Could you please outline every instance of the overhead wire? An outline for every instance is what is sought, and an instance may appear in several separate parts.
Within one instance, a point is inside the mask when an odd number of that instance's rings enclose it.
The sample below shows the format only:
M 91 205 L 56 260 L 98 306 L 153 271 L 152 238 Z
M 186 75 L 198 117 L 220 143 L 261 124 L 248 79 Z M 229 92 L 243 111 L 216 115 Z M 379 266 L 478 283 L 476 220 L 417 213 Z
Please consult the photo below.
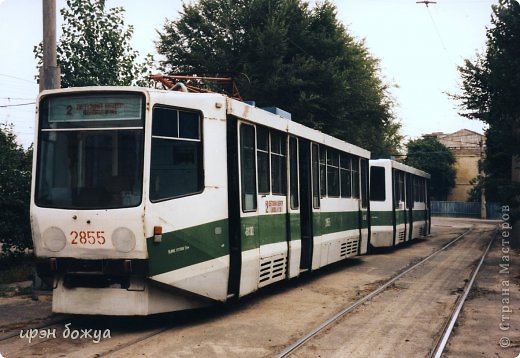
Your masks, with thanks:
M 34 80 L 29 80 L 22 78 L 14 76 L 1 73 L 0 72 L 0 76 L 14 79 L 26 82 L 33 84 L 36 84 Z
M 32 105 L 36 103 L 34 102 L 29 102 L 29 103 L 13 104 L 4 105 L 0 105 L 0 108 L 15 107 L 21 106 Z
M 437 36 L 444 51 L 447 58 L 450 62 L 455 63 L 451 57 L 444 42 L 440 32 L 436 23 L 430 11 L 430 10 L 429 6 L 426 6 L 427 12 L 432 23 Z

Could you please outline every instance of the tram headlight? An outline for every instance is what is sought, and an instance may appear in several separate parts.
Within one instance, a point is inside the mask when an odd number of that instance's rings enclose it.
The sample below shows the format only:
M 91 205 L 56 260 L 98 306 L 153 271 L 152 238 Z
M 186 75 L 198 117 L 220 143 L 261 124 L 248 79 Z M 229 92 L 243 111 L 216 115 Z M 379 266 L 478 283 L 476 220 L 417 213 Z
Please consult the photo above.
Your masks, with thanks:
M 112 235 L 111 240 L 112 238 L 112 243 L 116 250 L 120 252 L 127 253 L 131 251 L 135 248 L 136 243 L 136 239 L 134 233 L 127 228 L 121 227 L 115 230 Z
M 50 227 L 44 231 L 43 236 L 43 242 L 46 248 L 51 251 L 56 252 L 61 251 L 65 247 L 66 243 L 66 237 L 63 231 L 56 227 Z

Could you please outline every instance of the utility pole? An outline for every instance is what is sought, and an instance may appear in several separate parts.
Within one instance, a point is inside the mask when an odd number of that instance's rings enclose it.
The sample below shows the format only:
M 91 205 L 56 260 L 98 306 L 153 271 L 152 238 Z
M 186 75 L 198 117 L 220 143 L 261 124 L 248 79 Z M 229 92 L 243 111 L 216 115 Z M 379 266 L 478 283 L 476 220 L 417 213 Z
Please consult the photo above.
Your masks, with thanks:
M 40 77 L 39 86 L 40 92 L 47 89 L 55 89 L 61 87 L 60 70 L 57 64 L 56 39 L 56 0 L 42 0 L 43 16 L 43 65 L 40 69 Z
M 483 184 L 481 189 L 480 208 L 480 214 L 481 212 L 480 218 L 483 219 L 487 219 L 486 199 L 485 192 L 485 188 Z M 480 149 L 480 157 L 478 163 L 479 174 L 480 174 L 483 179 L 485 176 L 485 172 L 482 170 L 481 165 L 484 160 L 484 137 L 482 136 L 479 143 Z
M 520 249 L 520 207 L 515 207 L 517 208 L 512 208 L 512 215 L 513 219 L 511 237 L 511 247 L 514 249 Z M 512 183 L 520 183 L 520 155 L 512 155 Z M 518 129 L 514 131 L 518 134 L 520 134 L 520 130 Z M 520 201 L 520 197 L 516 197 L 516 202 Z

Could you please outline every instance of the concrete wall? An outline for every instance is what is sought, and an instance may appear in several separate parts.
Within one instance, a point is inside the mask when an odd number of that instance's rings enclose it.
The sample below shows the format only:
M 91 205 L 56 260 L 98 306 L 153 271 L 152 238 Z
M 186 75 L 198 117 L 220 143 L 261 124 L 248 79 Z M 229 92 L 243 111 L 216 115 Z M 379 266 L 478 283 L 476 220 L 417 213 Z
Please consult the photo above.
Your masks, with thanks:
M 478 168 L 478 163 L 481 156 L 466 154 L 455 154 L 456 161 L 455 166 L 457 171 L 456 184 L 448 196 L 448 201 L 456 201 L 460 202 L 468 200 L 469 194 L 468 194 L 472 187 L 470 181 L 476 177 L 479 173 Z

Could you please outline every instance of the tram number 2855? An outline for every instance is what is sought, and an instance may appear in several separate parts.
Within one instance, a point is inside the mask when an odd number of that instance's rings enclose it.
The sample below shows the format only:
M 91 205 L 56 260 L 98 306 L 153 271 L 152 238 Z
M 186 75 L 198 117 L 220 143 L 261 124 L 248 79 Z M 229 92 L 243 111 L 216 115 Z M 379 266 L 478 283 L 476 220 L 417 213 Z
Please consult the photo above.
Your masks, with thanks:
M 70 235 L 72 239 L 71 244 L 75 245 L 80 244 L 90 244 L 92 245 L 97 244 L 103 245 L 106 243 L 105 232 L 103 231 L 70 231 Z

